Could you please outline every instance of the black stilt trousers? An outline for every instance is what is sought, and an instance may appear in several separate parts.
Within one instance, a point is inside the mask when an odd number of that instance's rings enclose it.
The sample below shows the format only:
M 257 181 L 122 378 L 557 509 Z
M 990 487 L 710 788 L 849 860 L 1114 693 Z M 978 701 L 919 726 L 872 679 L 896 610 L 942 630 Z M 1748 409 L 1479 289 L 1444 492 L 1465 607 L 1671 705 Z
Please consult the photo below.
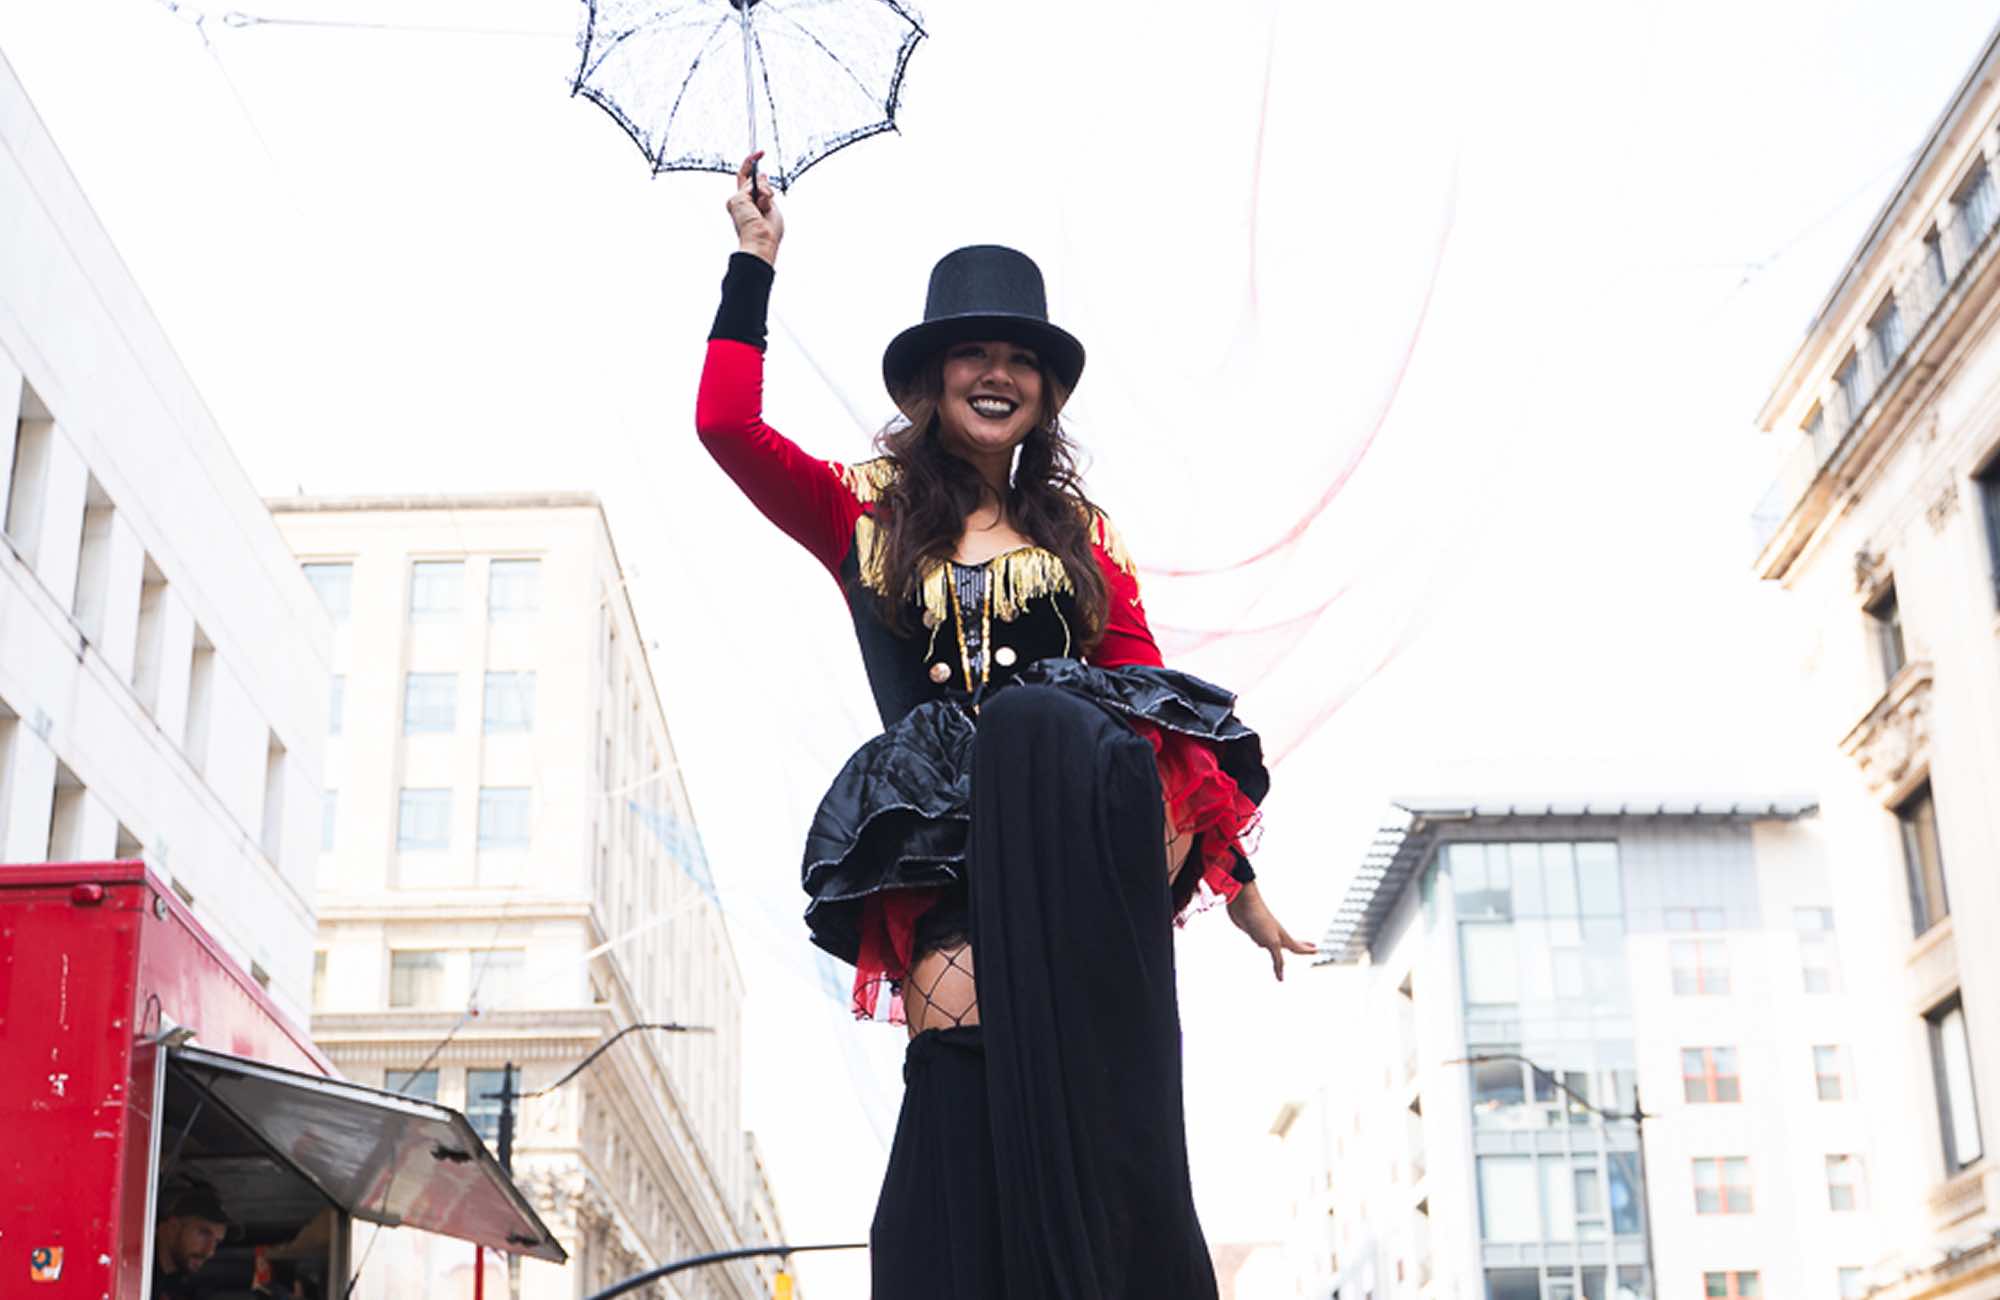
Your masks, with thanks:
M 1165 875 L 1160 792 L 1151 747 L 1108 711 L 1060 688 L 1021 685 L 995 694 L 979 716 L 974 758 L 972 838 L 968 865 L 980 1025 L 920 1033 L 908 1048 L 904 1102 L 871 1234 L 874 1300 L 1216 1300 L 1216 1282 L 1193 1206 L 1186 1155 L 1170 897 Z

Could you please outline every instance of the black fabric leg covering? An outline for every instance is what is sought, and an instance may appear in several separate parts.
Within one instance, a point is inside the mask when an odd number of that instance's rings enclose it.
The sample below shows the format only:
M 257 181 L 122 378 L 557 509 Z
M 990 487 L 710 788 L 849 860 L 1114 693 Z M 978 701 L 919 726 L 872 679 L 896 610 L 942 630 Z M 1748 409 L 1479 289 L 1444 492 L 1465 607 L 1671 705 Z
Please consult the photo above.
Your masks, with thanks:
M 1002 1260 L 1009 1300 L 1216 1300 L 1216 1280 L 1194 1209 L 1187 1163 L 1173 941 L 1158 778 L 1150 746 L 1104 709 L 1054 687 L 1019 686 L 993 696 L 979 717 L 974 758 L 972 839 L 968 865 Z
M 872 1300 L 1008 1300 L 998 1235 L 999 1207 L 995 1191 L 981 1027 L 970 1026 L 928 1031 L 911 1040 L 904 1071 L 905 1095 L 870 1236 Z

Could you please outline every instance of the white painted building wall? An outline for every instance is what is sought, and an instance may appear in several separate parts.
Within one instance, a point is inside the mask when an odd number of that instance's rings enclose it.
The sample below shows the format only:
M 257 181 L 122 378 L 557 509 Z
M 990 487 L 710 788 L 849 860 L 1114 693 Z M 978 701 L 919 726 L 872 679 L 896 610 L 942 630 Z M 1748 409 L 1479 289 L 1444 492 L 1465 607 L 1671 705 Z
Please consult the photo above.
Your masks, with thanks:
M 17 81 L 0 61 L 0 502 L 6 509 L 0 559 L 0 863 L 145 857 L 188 899 L 201 922 L 303 1024 L 311 982 L 312 901 L 329 628 L 262 505 Z

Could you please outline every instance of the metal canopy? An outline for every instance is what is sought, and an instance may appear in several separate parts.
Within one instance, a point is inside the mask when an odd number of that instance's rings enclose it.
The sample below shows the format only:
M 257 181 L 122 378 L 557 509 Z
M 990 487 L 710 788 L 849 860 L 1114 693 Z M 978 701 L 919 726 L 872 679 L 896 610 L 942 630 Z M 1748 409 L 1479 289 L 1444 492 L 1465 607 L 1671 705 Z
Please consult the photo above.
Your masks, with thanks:
M 388 1226 L 412 1227 L 560 1264 L 568 1257 L 462 1115 L 441 1105 L 185 1046 L 170 1053 L 170 1067 L 227 1111 L 338 1206 L 357 1219 Z
M 1374 941 L 1400 896 L 1436 846 L 1446 825 L 1491 827 L 1533 825 L 1537 820 L 1614 821 L 1622 819 L 1675 818 L 1711 820 L 1792 820 L 1817 813 L 1817 800 L 1809 796 L 1764 796 L 1723 794 L 1513 798 L 1482 801 L 1458 798 L 1398 798 L 1391 803 L 1388 816 L 1349 883 L 1345 896 L 1318 945 L 1319 955 L 1313 965 L 1358 965 L 1372 958 Z

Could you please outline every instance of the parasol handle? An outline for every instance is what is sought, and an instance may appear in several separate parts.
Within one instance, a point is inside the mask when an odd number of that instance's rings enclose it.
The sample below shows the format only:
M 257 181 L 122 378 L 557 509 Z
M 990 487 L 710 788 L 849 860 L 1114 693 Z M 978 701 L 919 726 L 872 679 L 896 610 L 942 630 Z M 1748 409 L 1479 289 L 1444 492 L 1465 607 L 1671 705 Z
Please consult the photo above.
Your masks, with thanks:
M 754 0 L 736 0 L 741 24 L 749 145 L 748 153 L 755 154 L 758 148 L 755 103 L 753 62 L 753 43 L 750 12 Z M 757 175 L 754 163 L 751 175 L 751 193 L 754 200 L 757 194 Z

